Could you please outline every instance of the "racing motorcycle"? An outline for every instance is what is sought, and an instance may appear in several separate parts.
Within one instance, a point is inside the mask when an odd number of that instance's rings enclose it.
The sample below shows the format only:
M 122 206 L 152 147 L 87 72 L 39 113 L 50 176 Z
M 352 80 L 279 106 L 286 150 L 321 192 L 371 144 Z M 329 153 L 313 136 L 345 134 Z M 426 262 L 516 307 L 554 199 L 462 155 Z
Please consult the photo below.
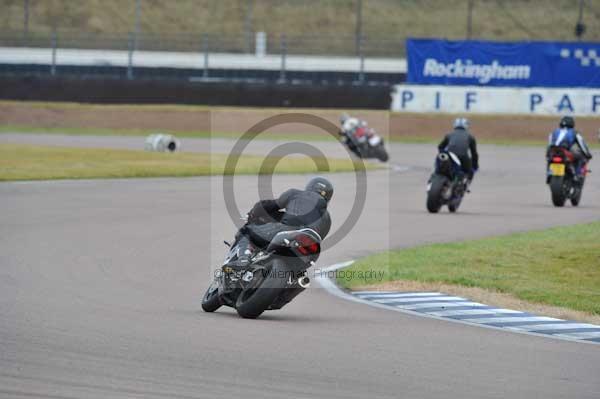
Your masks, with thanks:
M 202 309 L 207 312 L 214 312 L 223 305 L 235 308 L 240 317 L 254 319 L 258 317 L 265 311 L 280 309 L 311 285 L 306 270 L 314 265 L 321 252 L 321 238 L 317 232 L 309 228 L 278 232 L 265 249 L 257 251 L 251 258 L 249 266 L 241 270 L 237 270 L 227 265 L 237 260 L 238 248 L 237 242 L 232 245 L 224 243 L 230 248 L 221 269 L 217 271 L 214 279 L 204 295 L 202 302 Z
M 387 162 L 389 158 L 387 151 L 386 151 L 383 138 L 376 133 L 373 129 L 363 127 L 359 127 L 353 132 L 341 131 L 342 141 L 354 154 L 360 158 L 376 158 L 382 162 Z
M 548 183 L 550 187 L 551 195 L 554 206 L 559 207 L 563 207 L 568 198 L 573 206 L 577 206 L 581 199 L 585 178 L 588 172 L 587 163 L 584 163 L 578 171 L 575 164 L 575 158 L 572 152 L 562 147 L 556 146 L 551 146 L 548 152 Z
M 454 153 L 447 151 L 443 151 L 436 156 L 435 165 L 435 169 L 428 182 L 427 191 L 427 199 L 426 203 L 429 213 L 437 213 L 443 205 L 447 205 L 450 212 L 456 212 L 460 205 L 464 195 L 467 191 L 468 179 L 462 170 L 460 160 Z

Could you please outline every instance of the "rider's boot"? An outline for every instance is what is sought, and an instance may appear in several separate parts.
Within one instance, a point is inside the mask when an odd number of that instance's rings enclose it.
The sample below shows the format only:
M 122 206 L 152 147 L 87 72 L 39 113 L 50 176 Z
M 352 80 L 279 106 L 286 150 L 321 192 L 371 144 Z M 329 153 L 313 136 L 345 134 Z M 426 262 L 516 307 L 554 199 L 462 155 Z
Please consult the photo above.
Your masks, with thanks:
M 226 266 L 231 268 L 235 270 L 243 270 L 247 269 L 251 262 L 251 259 L 254 251 L 254 247 L 251 243 L 248 237 L 244 236 L 239 238 L 237 246 L 237 258 L 233 261 L 229 262 Z
M 474 176 L 473 172 L 470 172 L 469 174 L 468 172 L 464 178 L 464 183 L 465 191 L 466 193 L 470 193 L 470 186 L 472 182 Z

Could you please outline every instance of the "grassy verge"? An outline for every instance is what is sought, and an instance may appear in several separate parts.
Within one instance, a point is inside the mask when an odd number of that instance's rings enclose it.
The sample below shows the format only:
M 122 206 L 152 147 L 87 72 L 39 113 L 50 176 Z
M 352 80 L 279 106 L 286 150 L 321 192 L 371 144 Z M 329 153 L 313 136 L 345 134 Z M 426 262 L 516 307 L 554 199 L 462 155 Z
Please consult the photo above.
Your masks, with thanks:
M 588 224 L 554 228 L 548 230 L 514 234 L 500 237 L 446 244 L 435 244 L 370 256 L 357 262 L 346 270 L 363 273 L 370 271 L 379 272 L 384 284 L 399 281 L 408 281 L 422 283 L 441 283 L 453 286 L 470 288 L 477 287 L 487 291 L 507 294 L 527 302 L 577 310 L 600 317 L 600 221 Z M 352 289 L 375 283 L 362 278 L 350 279 L 339 277 L 337 282 L 345 288 Z
M 188 153 L 156 153 L 128 150 L 73 148 L 26 145 L 18 144 L 0 144 L 0 181 L 22 180 L 69 179 L 144 177 L 177 177 L 215 175 L 223 175 L 228 154 Z M 269 169 L 274 166 L 274 173 L 316 173 L 317 168 L 311 159 L 300 157 L 286 157 L 279 162 L 274 158 L 255 156 L 242 156 L 239 160 L 235 174 L 253 174 L 262 173 L 261 168 Z M 341 172 L 354 170 L 353 161 L 344 159 L 327 159 L 331 172 Z M 376 166 L 367 165 L 368 169 Z

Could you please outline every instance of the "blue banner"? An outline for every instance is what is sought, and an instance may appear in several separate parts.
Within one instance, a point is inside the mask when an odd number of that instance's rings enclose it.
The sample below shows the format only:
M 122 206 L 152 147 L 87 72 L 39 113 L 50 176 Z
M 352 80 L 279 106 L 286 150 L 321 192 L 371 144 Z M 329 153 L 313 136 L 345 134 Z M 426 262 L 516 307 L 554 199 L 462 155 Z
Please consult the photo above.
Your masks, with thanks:
M 452 41 L 432 39 L 408 39 L 406 43 L 408 68 L 407 83 L 417 84 L 460 85 L 527 87 L 600 87 L 600 43 L 566 42 L 502 42 L 480 41 Z

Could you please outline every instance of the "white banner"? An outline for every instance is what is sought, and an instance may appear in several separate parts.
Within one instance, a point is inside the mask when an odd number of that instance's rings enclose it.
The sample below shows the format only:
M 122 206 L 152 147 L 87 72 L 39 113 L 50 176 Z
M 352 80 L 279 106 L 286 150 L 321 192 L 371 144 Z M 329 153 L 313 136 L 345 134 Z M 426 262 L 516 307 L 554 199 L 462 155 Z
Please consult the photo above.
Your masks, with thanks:
M 465 86 L 395 85 L 393 89 L 392 96 L 391 110 L 399 112 L 434 113 L 489 114 L 517 114 L 550 115 L 600 116 L 600 88 L 592 89 L 509 88 Z

